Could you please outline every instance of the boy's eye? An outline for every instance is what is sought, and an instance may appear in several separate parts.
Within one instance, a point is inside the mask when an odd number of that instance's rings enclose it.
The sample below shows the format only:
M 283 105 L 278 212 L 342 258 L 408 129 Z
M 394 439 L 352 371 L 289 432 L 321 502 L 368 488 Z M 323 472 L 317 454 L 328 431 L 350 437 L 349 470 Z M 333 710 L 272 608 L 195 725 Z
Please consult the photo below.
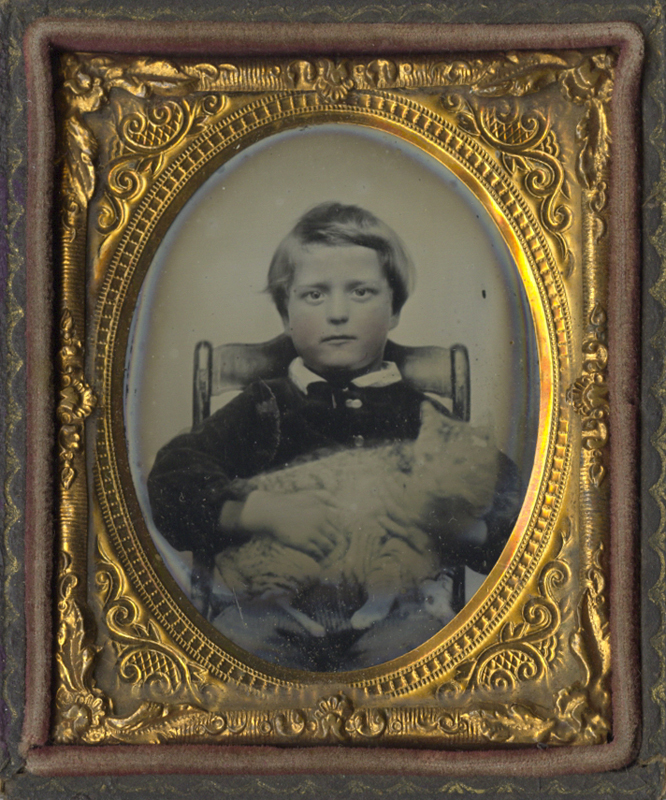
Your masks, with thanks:
M 301 298 L 311 301 L 317 301 L 323 298 L 323 294 L 320 290 L 312 289 L 313 290 L 308 290 L 302 293 Z
M 375 293 L 373 289 L 369 287 L 358 287 L 353 290 L 353 296 L 360 298 L 364 298 L 369 296 Z

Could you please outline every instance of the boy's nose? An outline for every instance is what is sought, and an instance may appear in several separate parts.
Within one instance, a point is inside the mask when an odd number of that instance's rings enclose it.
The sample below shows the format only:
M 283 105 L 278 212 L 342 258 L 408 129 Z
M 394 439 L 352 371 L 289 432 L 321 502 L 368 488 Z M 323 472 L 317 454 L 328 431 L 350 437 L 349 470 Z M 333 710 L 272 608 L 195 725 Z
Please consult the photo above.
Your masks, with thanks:
M 341 294 L 334 293 L 329 299 L 327 306 L 327 317 L 329 322 L 340 324 L 346 322 L 349 318 L 349 308 L 347 299 Z

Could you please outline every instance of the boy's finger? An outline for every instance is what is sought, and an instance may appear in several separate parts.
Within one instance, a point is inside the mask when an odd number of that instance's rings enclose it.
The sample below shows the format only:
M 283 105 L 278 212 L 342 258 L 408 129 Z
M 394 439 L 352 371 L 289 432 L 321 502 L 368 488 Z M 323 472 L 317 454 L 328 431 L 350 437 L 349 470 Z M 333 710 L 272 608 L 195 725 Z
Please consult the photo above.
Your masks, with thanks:
M 408 516 L 400 505 L 392 501 L 387 498 L 384 502 L 384 509 L 388 518 L 392 519 L 396 523 L 400 525 L 408 525 Z
M 382 524 L 386 531 L 396 538 L 401 540 L 419 554 L 424 555 L 431 552 L 431 540 L 429 536 L 422 534 L 411 528 L 399 526 L 392 522 L 389 517 L 380 517 L 378 521 Z
M 323 490 L 315 490 L 313 493 L 320 501 L 332 507 L 336 507 L 339 505 L 334 495 L 330 491 L 322 489 Z
M 334 531 L 331 529 L 326 529 L 325 525 L 320 525 L 313 534 L 313 543 L 318 547 L 324 557 L 327 555 L 333 550 L 337 544 L 337 538 Z
M 340 537 L 339 531 L 332 521 L 326 518 L 319 528 L 320 531 L 326 539 L 332 546 L 336 545 Z
M 331 535 L 330 537 L 321 525 L 313 535 L 316 545 L 324 556 L 329 554 L 335 548 L 335 542 Z
M 402 525 L 390 516 L 384 515 L 377 518 L 378 523 L 391 535 L 399 538 L 403 538 L 405 530 L 405 526 Z
M 326 554 L 314 541 L 309 541 L 296 548 L 301 550 L 308 555 L 309 555 L 318 561 L 322 559 Z

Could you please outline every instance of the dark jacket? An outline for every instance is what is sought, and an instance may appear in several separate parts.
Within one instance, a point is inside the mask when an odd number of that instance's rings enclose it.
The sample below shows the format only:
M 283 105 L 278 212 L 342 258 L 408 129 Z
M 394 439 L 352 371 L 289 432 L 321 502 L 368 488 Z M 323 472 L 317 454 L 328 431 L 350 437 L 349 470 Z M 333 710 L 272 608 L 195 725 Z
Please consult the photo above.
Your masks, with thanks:
M 254 384 L 191 432 L 178 436 L 160 450 L 148 480 L 148 489 L 154 521 L 159 530 L 176 549 L 191 550 L 203 555 L 211 555 L 250 538 L 245 532 L 223 530 L 219 522 L 222 506 L 228 500 L 244 500 L 244 490 L 238 479 L 250 478 L 260 473 L 286 466 L 298 458 L 323 449 L 367 446 L 416 439 L 420 426 L 421 405 L 425 396 L 402 381 L 381 387 L 336 387 L 324 382 L 311 384 L 306 395 L 288 379 L 284 378 Z M 449 539 L 446 549 L 446 562 L 463 563 L 480 572 L 487 572 L 497 559 L 514 525 L 522 500 L 520 481 L 515 463 L 502 454 L 493 508 L 485 517 L 489 534 L 485 546 L 462 546 L 452 554 Z

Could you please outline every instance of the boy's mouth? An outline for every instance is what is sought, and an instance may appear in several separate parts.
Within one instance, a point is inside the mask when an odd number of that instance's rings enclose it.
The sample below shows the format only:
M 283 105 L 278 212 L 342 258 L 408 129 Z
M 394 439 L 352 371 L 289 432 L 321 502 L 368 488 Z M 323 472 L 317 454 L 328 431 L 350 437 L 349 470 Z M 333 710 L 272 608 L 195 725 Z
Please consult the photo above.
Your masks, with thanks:
M 340 334 L 336 335 L 332 335 L 321 338 L 321 342 L 334 342 L 356 340 L 354 339 L 358 338 L 352 335 L 346 335 Z

